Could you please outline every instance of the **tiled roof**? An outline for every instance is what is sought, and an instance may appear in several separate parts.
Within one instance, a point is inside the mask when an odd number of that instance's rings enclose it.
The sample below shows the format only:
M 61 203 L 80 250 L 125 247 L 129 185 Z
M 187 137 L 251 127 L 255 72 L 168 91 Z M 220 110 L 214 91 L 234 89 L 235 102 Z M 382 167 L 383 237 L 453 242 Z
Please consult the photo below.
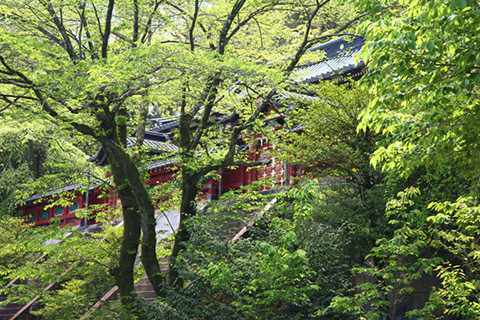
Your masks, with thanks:
M 173 165 L 177 161 L 173 158 L 167 158 L 169 159 L 164 159 L 153 161 L 152 163 L 148 164 L 147 169 L 150 170 L 154 170 L 159 169 Z
M 320 100 L 318 97 L 305 94 L 297 93 L 289 91 L 285 91 L 276 95 L 275 98 L 278 101 L 286 100 L 290 99 L 295 100 L 313 101 Z M 292 109 L 295 107 L 293 106 L 292 106 L 288 109 Z
M 179 123 L 178 119 L 174 119 L 162 118 L 160 119 L 154 120 L 153 123 L 157 125 L 156 126 L 151 128 L 149 131 L 160 132 L 165 133 L 169 131 L 171 129 L 178 126 L 180 124 Z
M 237 146 L 237 152 L 243 152 L 249 149 L 250 147 L 250 145 L 248 144 L 245 144 Z
M 313 83 L 336 74 L 345 73 L 365 66 L 365 63 L 360 59 L 356 62 L 355 54 L 359 52 L 364 43 L 363 39 L 358 37 L 353 39 L 352 41 L 346 41 L 347 37 L 342 37 L 311 48 L 310 51 L 316 51 L 321 50 L 325 52 L 325 57 L 322 61 L 308 65 L 299 67 L 293 77 L 295 82 L 306 83 Z
M 34 201 L 54 195 L 65 192 L 70 192 L 76 190 L 82 190 L 84 187 L 79 183 L 74 183 L 60 188 L 54 189 L 42 194 L 37 194 L 30 197 L 22 201 L 26 203 Z M 93 191 L 97 189 L 101 186 L 105 184 L 106 183 L 100 182 L 93 182 L 89 188 L 88 191 Z
M 156 126 L 159 126 L 167 124 L 173 121 L 175 121 L 175 118 L 167 117 L 163 117 L 161 118 L 153 118 L 151 119 L 152 123 Z
M 326 59 L 337 57 L 341 55 L 349 54 L 352 50 L 356 52 L 363 47 L 365 42 L 363 38 L 355 36 L 343 36 L 332 40 L 315 46 L 310 48 L 309 51 L 313 52 L 315 51 L 322 50 L 325 54 Z
M 176 152 L 179 148 L 173 144 L 169 142 L 165 142 L 148 139 L 144 139 L 143 144 L 144 147 L 149 147 L 151 151 L 158 152 L 158 153 L 171 152 Z M 131 147 L 135 145 L 137 138 L 135 137 L 127 137 L 127 147 Z
M 151 130 L 146 130 L 144 135 L 145 139 L 149 139 L 152 140 L 165 142 L 169 141 L 169 138 L 167 133 L 153 131 Z

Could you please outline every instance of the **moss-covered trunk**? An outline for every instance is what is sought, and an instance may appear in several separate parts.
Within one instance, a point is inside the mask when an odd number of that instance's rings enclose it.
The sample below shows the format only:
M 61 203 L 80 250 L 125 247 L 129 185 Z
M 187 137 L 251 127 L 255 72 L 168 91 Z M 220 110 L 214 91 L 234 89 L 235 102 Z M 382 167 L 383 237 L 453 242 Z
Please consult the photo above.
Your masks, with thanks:
M 120 254 L 119 269 L 117 281 L 119 286 L 122 303 L 127 303 L 134 292 L 133 273 L 133 269 L 140 241 L 141 232 L 143 233 L 141 258 L 146 272 L 157 294 L 161 294 L 164 283 L 156 254 L 155 210 L 140 174 L 134 162 L 121 146 L 111 139 L 107 138 L 102 138 L 101 143 L 110 164 L 112 173 L 122 205 L 124 220 L 124 231 Z

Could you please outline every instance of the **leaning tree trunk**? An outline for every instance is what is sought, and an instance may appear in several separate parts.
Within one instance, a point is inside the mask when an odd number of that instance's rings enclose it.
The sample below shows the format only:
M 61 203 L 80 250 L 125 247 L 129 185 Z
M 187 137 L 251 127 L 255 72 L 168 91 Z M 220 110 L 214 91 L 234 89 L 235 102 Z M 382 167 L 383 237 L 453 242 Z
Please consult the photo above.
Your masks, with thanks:
M 156 254 L 155 210 L 150 197 L 142 180 L 139 172 L 134 162 L 122 147 L 109 138 L 102 138 L 101 143 L 110 164 L 112 173 L 122 205 L 124 220 L 124 232 L 120 255 L 119 269 L 117 282 L 118 282 L 122 303 L 128 303 L 134 294 L 133 271 L 140 240 L 140 230 L 143 234 L 141 259 L 148 277 L 157 295 L 161 295 L 164 282 Z
M 174 242 L 170 259 L 170 269 L 168 275 L 168 284 L 171 286 L 183 287 L 183 280 L 179 275 L 176 266 L 176 260 L 180 252 L 185 246 L 185 242 L 189 240 L 190 236 L 185 224 L 187 220 L 195 215 L 196 211 L 195 199 L 198 192 L 198 178 L 194 175 L 188 175 L 183 167 L 182 169 L 182 193 L 180 209 L 180 218 L 179 229 L 175 235 Z

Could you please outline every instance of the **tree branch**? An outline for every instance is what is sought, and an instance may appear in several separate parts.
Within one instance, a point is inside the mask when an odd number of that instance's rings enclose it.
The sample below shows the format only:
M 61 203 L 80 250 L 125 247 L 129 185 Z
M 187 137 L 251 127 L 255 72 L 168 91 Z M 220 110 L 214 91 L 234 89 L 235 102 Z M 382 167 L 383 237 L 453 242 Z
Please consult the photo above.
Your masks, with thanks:
M 211 112 L 215 104 L 215 100 L 216 98 L 218 85 L 221 83 L 221 80 L 218 72 L 211 81 L 207 88 L 206 95 L 205 104 L 200 124 L 195 133 L 191 146 L 192 149 L 195 149 L 203 135 L 203 133 L 208 124 L 210 118 Z M 199 101 L 203 102 L 203 99 Z M 194 115 L 196 114 L 192 113 Z
M 132 46 L 135 47 L 139 37 L 139 13 L 138 0 L 133 0 L 134 12 L 133 31 L 132 42 Z
M 137 132 L 136 147 L 140 149 L 143 145 L 144 140 L 145 136 L 146 125 L 147 109 L 147 104 L 145 96 L 147 93 L 145 92 L 142 96 L 142 98 L 139 106 L 138 117 L 138 127 Z
M 167 2 L 168 6 L 169 5 L 180 12 L 188 16 L 186 12 L 182 8 L 178 6 L 173 3 Z M 204 25 L 200 22 L 199 22 L 197 18 L 197 23 L 201 30 L 205 33 L 205 36 L 208 40 L 208 32 Z M 211 42 L 209 40 L 209 45 L 210 49 L 215 50 L 216 50 L 216 46 Z M 188 17 L 191 19 L 192 19 L 192 17 Z
M 78 60 L 78 57 L 75 51 L 68 35 L 68 33 L 61 19 L 59 19 L 50 1 L 47 2 L 49 3 L 43 3 L 43 0 L 42 3 L 45 7 L 49 13 L 54 23 L 63 39 L 64 44 L 65 46 L 64 47 L 71 60 Z
M 218 48 L 217 50 L 220 55 L 224 55 L 225 49 L 229 41 L 228 34 L 231 28 L 232 24 L 234 20 L 237 16 L 244 5 L 246 1 L 247 0 L 237 0 L 233 6 L 231 11 L 227 17 L 227 19 L 224 24 L 221 31 L 220 32 L 218 44 Z
M 120 33 L 115 31 L 111 31 L 111 35 L 112 34 L 122 40 L 126 42 L 127 42 L 133 46 L 131 47 L 135 47 L 136 45 L 134 41 L 128 38 L 124 35 Z
M 105 23 L 105 27 L 103 37 L 101 53 L 102 58 L 107 58 L 107 53 L 109 37 L 111 32 L 111 26 L 115 1 L 116 0 L 109 0 L 107 10 L 106 18 Z
M 18 107 L 22 107 L 16 103 L 21 98 L 19 97 L 15 98 L 13 101 L 8 98 L 9 97 L 2 96 L 1 99 L 2 99 L 8 103 L 6 106 L 0 109 L 0 115 L 2 115 L 2 112 L 6 110 L 11 106 L 13 105 Z
M 326 0 L 321 3 L 317 3 L 316 7 L 312 13 L 308 18 L 307 24 L 303 40 L 296 53 L 294 57 L 290 62 L 285 72 L 287 76 L 294 70 L 300 59 L 305 52 L 308 48 L 307 46 L 309 42 L 310 30 L 311 30 L 313 21 L 316 16 L 321 8 L 331 1 L 330 0 Z
M 12 75 L 16 75 L 21 79 L 23 83 L 31 85 L 31 89 L 35 95 L 37 99 L 41 104 L 43 110 L 48 113 L 51 117 L 59 119 L 69 124 L 81 133 L 95 137 L 97 136 L 92 128 L 84 124 L 79 123 L 66 118 L 58 114 L 49 104 L 47 100 L 42 93 L 39 88 L 35 86 L 32 80 L 31 80 L 21 72 L 14 69 L 6 63 L 6 61 L 3 56 L 0 55 L 0 62 Z
M 16 101 L 20 99 L 24 99 L 37 101 L 38 100 L 34 97 L 21 95 L 17 95 L 3 94 L 0 93 L 0 97 L 3 98 L 15 98 L 16 100 Z
M 146 39 L 149 38 L 149 33 L 151 29 L 152 21 L 153 23 L 153 18 L 160 5 L 163 1 L 164 0 L 156 0 L 152 11 L 148 18 L 143 35 L 141 39 L 141 42 L 144 43 L 148 40 Z
M 102 29 L 101 25 L 101 21 L 99 16 L 98 13 L 97 9 L 94 2 L 92 2 L 92 5 L 96 19 L 97 21 L 99 34 L 102 39 L 104 38 Z
M 86 4 L 85 1 L 81 4 L 80 8 L 82 11 L 80 15 L 80 20 L 85 30 L 85 34 L 86 36 L 89 49 L 92 60 L 98 59 L 98 57 L 96 53 L 95 52 L 93 44 L 91 40 L 91 36 L 87 23 L 85 15 L 85 8 Z
M 190 49 L 193 53 L 195 46 L 194 35 L 194 31 L 198 16 L 199 8 L 199 0 L 195 0 L 195 7 L 191 25 L 189 29 L 189 33 Z
M 192 115 L 195 115 L 200 109 L 203 103 L 204 107 L 201 122 L 195 133 L 194 137 L 190 146 L 194 150 L 197 146 L 209 121 L 210 115 L 214 105 L 218 91 L 218 87 L 222 81 L 220 77 L 220 71 L 218 71 L 208 82 L 197 105 L 193 108 Z M 235 17 L 237 17 L 239 13 L 246 1 L 247 0 L 237 0 L 233 6 L 223 26 L 219 36 L 218 48 L 217 51 L 219 55 L 223 55 L 229 39 L 227 37 Z
M 66 50 L 66 46 L 64 42 L 54 35 L 41 26 L 38 26 L 35 28 L 46 36 L 51 40 L 56 43 L 61 47 Z
M 276 2 L 272 2 L 253 12 L 248 15 L 244 20 L 240 21 L 227 37 L 227 40 L 230 41 L 233 36 L 246 24 L 251 20 L 255 18 L 259 14 L 267 12 L 270 9 L 272 9 L 277 6 L 281 5 L 281 3 Z

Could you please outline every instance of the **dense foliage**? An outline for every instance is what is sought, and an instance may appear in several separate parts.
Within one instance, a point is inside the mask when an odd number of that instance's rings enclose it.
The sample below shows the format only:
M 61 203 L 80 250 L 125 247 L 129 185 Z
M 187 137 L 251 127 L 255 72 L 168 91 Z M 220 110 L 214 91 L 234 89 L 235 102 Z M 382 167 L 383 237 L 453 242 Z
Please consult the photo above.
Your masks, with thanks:
M 10 244 L 14 243 L 27 232 L 28 226 L 24 224 L 23 219 L 6 216 L 1 216 L 0 221 L 0 233 L 2 236 L 0 239 L 0 267 L 0 284 L 3 288 L 8 282 L 8 274 L 11 270 L 24 263 L 28 254 L 26 250 L 20 249 Z
M 277 91 L 281 90 L 308 48 L 348 30 L 356 20 L 356 10 L 349 5 L 335 7 L 328 1 L 216 1 L 214 5 L 200 1 L 83 1 L 3 1 L 0 5 L 2 11 L 0 65 L 0 112 L 14 118 L 46 119 L 59 131 L 71 131 L 90 137 L 100 144 L 107 157 L 114 184 L 123 209 L 124 228 L 117 281 L 124 304 L 133 296 L 133 267 L 140 244 L 142 263 L 157 293 L 161 295 L 164 285 L 156 255 L 155 210 L 151 197 L 145 187 L 140 162 L 148 107 L 156 108 L 156 114 L 178 115 L 179 127 L 177 134 L 179 163 L 181 174 L 180 226 L 174 240 L 168 285 L 182 286 L 182 280 L 174 269 L 175 259 L 189 237 L 185 224 L 189 218 L 196 215 L 195 199 L 205 177 L 223 167 L 244 164 L 245 155 L 238 153 L 237 142 L 246 129 L 256 125 Z M 233 129 L 215 125 L 218 113 L 228 115 L 234 111 L 239 120 Z M 133 150 L 126 150 L 129 128 L 136 137 Z M 277 60 L 287 53 L 292 55 L 288 60 Z M 239 99 L 239 92 L 244 92 L 244 99 Z
M 478 210 L 475 200 L 478 192 L 478 157 L 474 155 L 478 150 L 478 116 L 478 86 L 480 58 L 474 48 L 478 46 L 478 4 L 474 1 L 357 1 L 358 6 L 368 12 L 367 18 L 360 28 L 365 31 L 366 45 L 363 51 L 363 58 L 368 60 L 371 71 L 362 82 L 374 98 L 363 112 L 359 130 L 372 130 L 383 135 L 371 160 L 372 164 L 383 169 L 390 184 L 395 184 L 398 188 L 409 187 L 395 197 L 391 197 L 386 207 L 386 217 L 393 232 L 379 238 L 367 258 L 368 264 L 355 270 L 366 279 L 357 287 L 358 293 L 351 297 L 336 298 L 331 308 L 371 319 L 406 317 L 425 319 L 442 319 L 447 316 L 457 319 L 478 319 L 478 281 L 476 252 L 478 244 L 475 233 Z
M 480 315 L 480 249 L 478 225 L 479 155 L 480 6 L 476 0 L 354 0 L 344 3 L 325 1 L 216 1 L 214 6 L 202 1 L 71 1 L 5 1 L 0 4 L 0 113 L 4 118 L 0 134 L 0 211 L 12 213 L 14 192 L 35 190 L 39 186 L 55 186 L 55 179 L 83 175 L 86 142 L 71 131 L 94 138 L 105 150 L 123 208 L 124 229 L 107 228 L 102 234 L 87 236 L 65 228 L 32 229 L 11 217 L 0 218 L 0 278 L 2 285 L 15 277 L 21 280 L 5 291 L 12 300 L 24 300 L 43 293 L 36 313 L 47 319 L 68 319 L 79 316 L 113 284 L 119 284 L 123 305 L 101 310 L 92 317 L 115 317 L 119 319 L 408 319 L 478 319 Z M 266 135 L 277 148 L 270 155 L 301 167 L 303 174 L 291 187 L 266 196 L 258 192 L 267 181 L 229 193 L 199 210 L 198 189 L 221 168 L 265 164 L 250 162 L 247 153 L 238 152 L 237 142 L 250 143 L 259 134 Z M 294 85 L 287 80 L 297 65 L 318 59 L 305 51 L 315 44 L 352 30 L 356 23 L 366 42 L 359 57 L 368 63 L 368 71 L 359 83 L 330 82 L 311 85 Z M 141 141 L 148 115 L 177 115 L 180 124 L 174 138 L 179 145 L 177 182 L 148 190 L 144 187 L 146 158 L 140 143 L 126 150 L 127 131 Z M 161 275 L 157 257 L 169 251 L 156 248 L 153 201 L 156 197 L 164 200 L 157 209 L 181 208 L 181 225 L 175 236 L 168 278 Z M 142 248 L 141 260 L 159 298 L 153 304 L 132 295 L 138 247 Z M 261 116 L 274 103 L 285 120 L 283 130 L 271 130 Z M 256 222 L 237 242 L 230 241 L 238 228 L 255 215 Z M 234 126 L 220 126 L 217 117 L 234 112 L 236 117 Z M 58 281 L 58 291 L 42 292 L 42 284 Z M 288 97 L 276 101 L 277 93 L 290 90 Z M 272 198 L 277 200 L 271 209 L 262 211 Z
M 40 120 L 33 123 L 27 123 L 18 119 L 14 120 L 7 116 L 0 121 L 0 215 L 10 215 L 14 214 L 16 204 L 34 194 L 54 189 L 69 183 L 79 182 L 86 179 L 87 157 L 85 151 L 91 151 L 92 145 L 80 137 L 76 137 L 68 133 L 59 133 L 49 128 L 49 124 Z M 91 171 L 98 176 L 102 176 L 100 168 Z
M 19 229 L 20 221 L 16 221 L 11 218 L 4 218 L 1 225 L 9 228 L 10 232 L 1 232 L 2 249 L 1 254 L 2 268 L 1 272 L 3 283 L 12 282 L 10 286 L 3 286 L 2 294 L 8 295 L 8 299 L 4 303 L 11 301 L 26 303 L 40 293 L 41 299 L 36 305 L 34 313 L 45 319 L 70 319 L 79 317 L 115 283 L 115 274 L 118 269 L 118 243 L 122 231 L 120 227 L 109 226 L 101 233 L 86 235 L 81 232 L 67 228 L 58 229 L 56 225 L 43 228 L 25 228 Z M 56 284 L 53 289 L 48 291 L 43 289 L 49 284 Z
M 479 45 L 478 28 L 480 16 L 477 1 L 358 1 L 359 6 L 368 10 L 370 17 L 360 28 L 365 31 L 367 43 L 362 56 L 369 61 L 369 68 L 373 71 L 364 79 L 369 91 L 375 98 L 363 115 L 361 129 L 368 127 L 378 131 L 388 133 L 388 137 L 377 151 L 373 163 L 382 163 L 384 169 L 395 170 L 404 176 L 420 165 L 435 166 L 441 163 L 454 164 L 458 171 L 472 177 L 478 174 L 478 130 L 475 129 L 479 121 L 478 107 L 479 99 L 478 83 L 480 78 L 480 57 L 477 49 Z

